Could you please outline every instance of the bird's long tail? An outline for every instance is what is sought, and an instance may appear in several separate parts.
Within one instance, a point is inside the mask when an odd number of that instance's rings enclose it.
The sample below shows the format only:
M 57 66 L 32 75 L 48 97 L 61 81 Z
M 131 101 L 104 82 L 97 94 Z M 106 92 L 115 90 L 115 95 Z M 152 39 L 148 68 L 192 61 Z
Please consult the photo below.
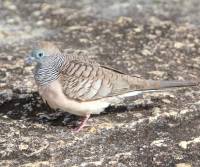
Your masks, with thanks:
M 179 81 L 175 80 L 171 81 L 159 81 L 151 80 L 147 80 L 146 83 L 147 83 L 146 87 L 147 85 L 146 89 L 151 90 L 163 89 L 167 88 L 180 87 L 186 87 L 195 86 L 199 83 L 198 82 L 192 81 Z
M 134 91 L 131 91 L 126 93 L 122 95 L 119 96 L 122 97 L 128 97 L 140 95 L 146 93 L 152 92 L 156 92 L 165 91 L 165 89 L 169 88 L 184 87 L 189 87 L 198 85 L 198 82 L 192 81 L 179 81 L 175 80 L 171 81 L 163 81 L 147 80 L 141 80 L 141 83 L 140 88 Z

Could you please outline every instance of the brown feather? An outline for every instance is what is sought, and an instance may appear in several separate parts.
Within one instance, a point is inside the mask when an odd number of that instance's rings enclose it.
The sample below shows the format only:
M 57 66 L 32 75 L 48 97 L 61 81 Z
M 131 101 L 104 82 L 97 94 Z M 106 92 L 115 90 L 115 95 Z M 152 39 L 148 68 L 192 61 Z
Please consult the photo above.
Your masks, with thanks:
M 103 66 L 101 66 L 97 63 L 86 63 L 90 61 L 81 61 L 81 59 L 74 59 L 70 60 L 68 57 L 68 64 L 62 71 L 60 76 L 60 80 L 63 86 L 63 90 L 66 96 L 84 101 L 91 100 L 95 100 L 101 98 L 114 96 L 124 94 L 133 91 L 154 90 L 173 87 L 189 86 L 193 86 L 197 83 L 190 81 L 192 82 L 186 81 L 160 81 L 146 80 L 139 77 L 134 76 L 130 76 L 123 73 L 114 69 Z M 75 68 L 71 71 L 70 67 L 74 63 Z

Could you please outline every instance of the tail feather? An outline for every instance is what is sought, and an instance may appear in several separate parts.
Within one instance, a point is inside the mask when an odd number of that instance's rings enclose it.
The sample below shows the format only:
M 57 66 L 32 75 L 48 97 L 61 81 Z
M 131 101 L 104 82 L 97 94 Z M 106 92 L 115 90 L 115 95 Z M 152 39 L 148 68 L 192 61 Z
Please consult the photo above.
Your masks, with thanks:
M 160 81 L 150 80 L 146 80 L 146 82 L 145 87 L 137 90 L 128 92 L 124 94 L 120 95 L 120 97 L 132 97 L 140 95 L 145 93 L 154 92 L 161 92 L 165 90 L 163 89 L 171 88 L 180 87 L 184 87 L 197 86 L 198 84 L 198 82 L 192 81 L 175 81 L 177 80 L 171 81 Z
M 176 81 L 178 80 L 170 81 L 158 81 L 148 80 L 147 83 L 148 83 L 147 86 L 148 84 L 148 89 L 154 89 L 152 90 L 157 89 L 171 88 L 176 87 L 184 87 L 195 86 L 199 83 L 198 82 L 192 81 Z

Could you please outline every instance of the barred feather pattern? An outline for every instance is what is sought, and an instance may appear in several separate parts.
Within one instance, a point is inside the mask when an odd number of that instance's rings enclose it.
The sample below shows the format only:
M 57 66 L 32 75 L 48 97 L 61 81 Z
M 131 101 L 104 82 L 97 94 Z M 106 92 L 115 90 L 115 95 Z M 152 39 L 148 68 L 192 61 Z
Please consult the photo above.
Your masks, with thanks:
M 37 64 L 36 71 L 35 69 L 34 77 L 36 81 L 37 84 L 41 86 L 45 85 L 59 78 L 59 74 L 61 70 L 61 68 L 65 63 L 65 56 L 61 55 L 56 55 L 54 56 L 50 56 L 46 58 L 42 64 Z
M 60 75 L 60 81 L 62 84 L 63 90 L 67 97 L 73 98 L 81 100 L 91 100 L 98 99 L 104 97 L 112 96 L 124 93 L 126 93 L 132 89 L 132 90 L 137 89 L 142 86 L 141 85 L 145 86 L 144 81 L 137 77 L 134 78 L 127 75 L 122 74 L 102 67 L 97 63 L 86 61 L 81 61 L 84 59 L 79 59 L 72 57 L 66 57 L 67 61 L 65 62 L 67 62 L 63 67 L 62 71 Z M 132 86 L 131 83 L 136 83 Z
M 155 90 L 164 88 L 184 86 L 189 86 L 196 85 L 196 83 L 191 81 L 160 81 L 146 80 L 139 77 L 127 75 L 119 71 L 109 67 L 102 66 L 94 61 L 93 61 L 82 55 L 64 54 L 60 52 L 56 52 L 48 57 L 40 64 L 36 68 L 35 75 L 35 79 L 39 86 L 47 85 L 53 81 L 58 80 L 61 85 L 62 90 L 66 97 L 79 100 L 84 101 L 96 100 L 101 98 L 122 95 L 131 92 L 138 91 L 142 92 L 148 90 Z

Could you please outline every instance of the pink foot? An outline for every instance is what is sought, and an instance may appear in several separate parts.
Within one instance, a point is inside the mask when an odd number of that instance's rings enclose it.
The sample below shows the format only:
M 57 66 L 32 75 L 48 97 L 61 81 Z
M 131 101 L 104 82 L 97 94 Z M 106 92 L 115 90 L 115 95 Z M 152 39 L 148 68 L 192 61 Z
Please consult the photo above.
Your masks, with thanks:
M 87 114 L 85 118 L 84 118 L 79 126 L 80 127 L 78 127 L 72 130 L 77 133 L 85 126 L 87 121 L 90 117 L 90 114 L 88 114 L 88 116 Z

